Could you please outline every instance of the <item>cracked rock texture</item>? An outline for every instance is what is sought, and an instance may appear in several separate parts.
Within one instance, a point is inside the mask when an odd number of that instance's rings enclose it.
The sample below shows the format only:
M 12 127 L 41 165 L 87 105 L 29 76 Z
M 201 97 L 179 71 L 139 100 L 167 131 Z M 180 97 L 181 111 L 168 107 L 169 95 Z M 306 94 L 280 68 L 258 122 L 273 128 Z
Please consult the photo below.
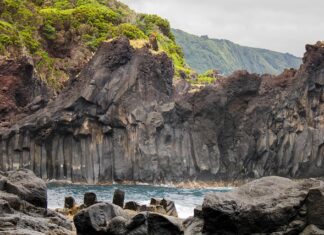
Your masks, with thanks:
M 276 175 L 292 177 L 315 177 L 324 175 L 324 45 L 320 42 L 315 45 L 307 45 L 302 67 L 298 70 L 287 70 L 278 76 L 250 74 L 244 71 L 239 71 L 228 77 L 220 79 L 213 85 L 201 88 L 192 87 L 184 81 L 173 82 L 173 66 L 171 60 L 163 53 L 152 52 L 148 48 L 134 49 L 126 38 L 122 38 L 103 43 L 89 63 L 58 97 L 41 108 L 5 127 L 0 127 L 0 168 L 5 171 L 24 167 L 31 169 L 41 178 L 93 183 L 119 181 L 164 182 L 190 180 L 231 180 Z
M 201 220 L 202 228 L 197 225 L 193 228 L 202 229 L 197 234 L 221 234 L 231 235 L 232 234 L 271 234 L 275 235 L 314 234 L 323 234 L 324 218 L 323 202 L 324 196 L 324 182 L 319 180 L 312 179 L 296 181 L 281 177 L 271 176 L 258 179 L 226 193 L 211 193 L 205 196 L 204 202 L 202 206 L 202 217 L 195 220 Z
M 39 235 L 43 234 L 50 235 L 72 235 L 72 224 L 61 215 L 47 208 L 47 188 L 45 182 L 39 178 L 37 178 L 33 172 L 29 170 L 24 169 L 17 171 L 9 171 L 5 173 L 0 172 L 0 235 Z

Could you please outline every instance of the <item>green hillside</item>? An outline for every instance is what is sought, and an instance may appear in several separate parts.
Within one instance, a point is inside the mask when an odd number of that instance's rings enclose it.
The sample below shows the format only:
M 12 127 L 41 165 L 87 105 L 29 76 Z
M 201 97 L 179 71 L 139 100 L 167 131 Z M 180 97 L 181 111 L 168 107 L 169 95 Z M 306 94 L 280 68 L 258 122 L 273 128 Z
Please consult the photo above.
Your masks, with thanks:
M 226 40 L 210 39 L 206 36 L 201 37 L 189 34 L 180 30 L 172 30 L 173 34 L 175 35 L 176 41 L 183 49 L 186 61 L 189 66 L 201 73 L 210 69 L 216 69 L 225 74 L 229 74 L 236 70 L 243 69 L 253 72 L 263 74 L 263 73 L 278 74 L 282 72 L 286 68 L 297 68 L 301 63 L 301 58 L 299 58 L 287 53 L 281 53 L 268 50 L 241 46 L 230 41 Z
M 123 35 L 133 40 L 148 40 L 152 35 L 157 39 L 160 49 L 166 52 L 173 60 L 177 69 L 181 69 L 185 65 L 181 48 L 176 44 L 168 21 L 155 15 L 141 14 L 136 13 L 123 4 L 115 0 L 0 0 L 0 58 L 15 59 L 24 56 L 32 58 L 34 64 L 38 75 L 51 87 L 55 90 L 59 90 L 70 77 L 76 75 L 84 65 L 91 57 L 101 42 L 113 38 Z

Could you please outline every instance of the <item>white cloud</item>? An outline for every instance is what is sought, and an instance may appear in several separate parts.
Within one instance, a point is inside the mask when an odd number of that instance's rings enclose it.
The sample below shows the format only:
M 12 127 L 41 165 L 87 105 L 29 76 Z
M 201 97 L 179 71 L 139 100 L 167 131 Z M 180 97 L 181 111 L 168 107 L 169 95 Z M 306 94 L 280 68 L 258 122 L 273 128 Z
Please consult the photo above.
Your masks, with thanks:
M 125 3 L 138 12 L 151 13 L 157 14 L 168 19 L 171 23 L 171 26 L 198 35 L 208 35 L 213 38 L 224 38 L 243 45 L 265 48 L 277 51 L 288 52 L 301 57 L 304 52 L 305 44 L 314 43 L 319 40 L 324 40 L 324 0 L 216 0 L 121 0 Z

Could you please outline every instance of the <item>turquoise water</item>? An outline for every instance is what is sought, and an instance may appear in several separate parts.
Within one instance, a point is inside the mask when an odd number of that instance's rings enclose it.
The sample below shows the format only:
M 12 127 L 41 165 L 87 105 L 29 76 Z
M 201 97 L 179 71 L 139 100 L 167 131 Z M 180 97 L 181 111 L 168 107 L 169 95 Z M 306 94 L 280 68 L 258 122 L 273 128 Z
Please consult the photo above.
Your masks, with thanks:
M 180 218 L 186 218 L 193 215 L 193 210 L 196 206 L 201 205 L 205 194 L 209 192 L 217 192 L 222 193 L 231 190 L 230 188 L 201 189 L 182 189 L 171 187 L 165 187 L 142 185 L 134 185 L 130 186 L 122 185 L 102 186 L 80 185 L 48 185 L 48 207 L 53 209 L 56 208 L 62 208 L 64 204 L 64 198 L 67 196 L 73 196 L 80 205 L 83 201 L 83 196 L 85 192 L 92 192 L 96 193 L 98 201 L 102 201 L 111 202 L 114 190 L 118 188 L 125 191 L 125 201 L 135 201 L 141 204 L 148 204 L 151 198 L 164 198 L 174 201 Z

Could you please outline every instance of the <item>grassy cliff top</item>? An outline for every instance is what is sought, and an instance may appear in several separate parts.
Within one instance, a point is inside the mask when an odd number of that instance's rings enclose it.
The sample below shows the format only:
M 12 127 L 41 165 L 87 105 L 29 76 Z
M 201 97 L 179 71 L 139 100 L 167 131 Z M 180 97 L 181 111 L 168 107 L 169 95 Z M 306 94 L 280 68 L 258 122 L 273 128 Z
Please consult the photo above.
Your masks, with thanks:
M 157 39 L 160 49 L 164 51 L 173 59 L 176 70 L 176 74 L 180 74 L 177 71 L 186 69 L 182 52 L 180 47 L 176 44 L 175 39 L 171 31 L 169 22 L 156 15 L 138 14 L 133 11 L 123 4 L 115 0 L 0 0 L 0 55 L 5 58 L 17 58 L 23 56 L 29 56 L 33 58 L 34 64 L 38 74 L 42 80 L 55 90 L 59 90 L 71 76 L 75 76 L 89 59 L 102 41 L 124 35 L 132 40 L 148 40 L 152 33 Z

